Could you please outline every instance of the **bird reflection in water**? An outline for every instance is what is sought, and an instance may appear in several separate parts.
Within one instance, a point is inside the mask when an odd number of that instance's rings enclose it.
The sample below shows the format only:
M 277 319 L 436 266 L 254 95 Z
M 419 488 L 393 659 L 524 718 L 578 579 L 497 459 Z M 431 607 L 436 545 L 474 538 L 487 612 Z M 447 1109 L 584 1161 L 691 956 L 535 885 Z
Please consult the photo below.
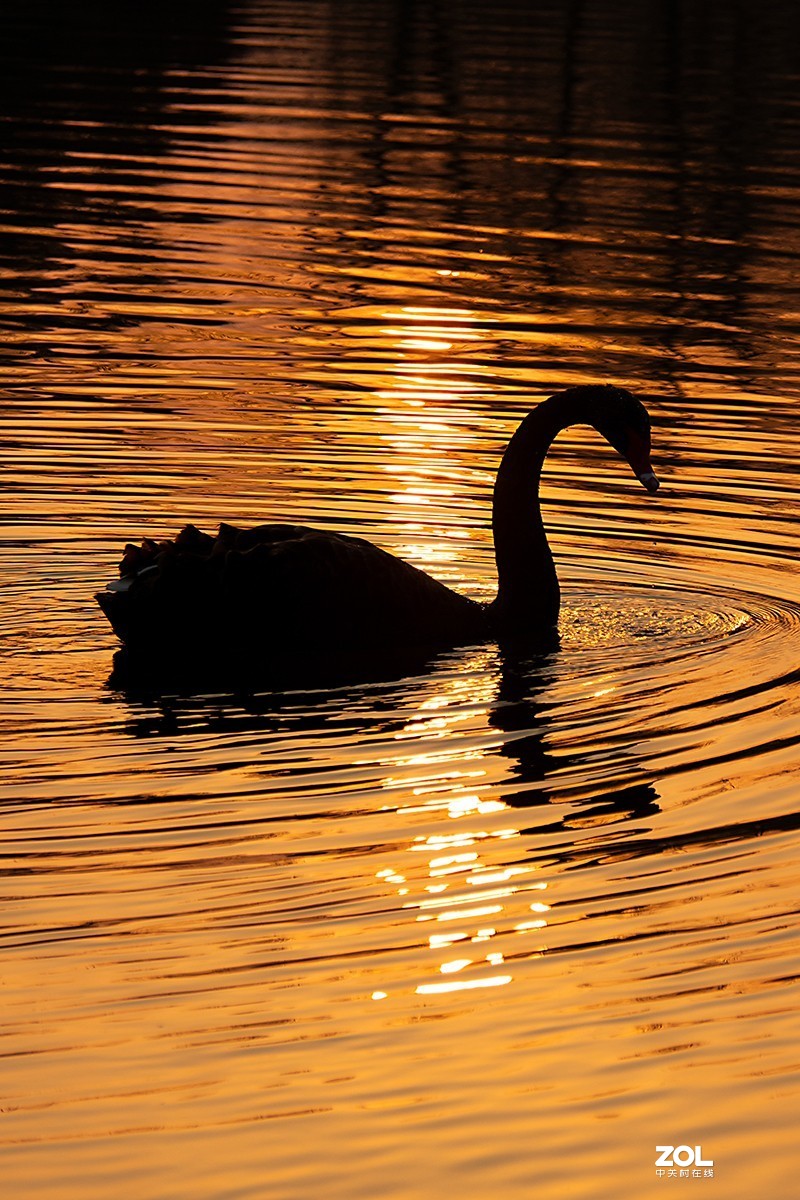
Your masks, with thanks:
M 570 862 L 570 852 L 577 850 L 573 831 L 588 824 L 606 826 L 653 817 L 659 813 L 658 794 L 652 784 L 643 782 L 592 790 L 571 796 L 561 777 L 571 767 L 579 778 L 580 755 L 554 754 L 547 743 L 550 720 L 540 701 L 555 679 L 555 654 L 528 655 L 506 647 L 500 656 L 500 673 L 486 714 L 487 726 L 504 734 L 500 746 L 484 752 L 484 756 L 497 756 L 492 774 L 497 776 L 497 759 L 508 759 L 508 772 L 498 784 L 466 797 L 457 778 L 449 795 L 438 778 L 431 781 L 427 805 L 424 783 L 416 800 L 420 808 L 445 808 L 449 816 L 459 820 L 458 830 L 417 838 L 408 849 L 427 858 L 428 882 L 420 884 L 425 896 L 402 901 L 424 928 L 435 924 L 435 932 L 428 936 L 428 947 L 437 960 L 437 979 L 420 983 L 415 990 L 423 996 L 511 984 L 510 963 L 548 952 L 543 940 L 552 904 L 546 870 Z M 564 815 L 532 825 L 507 824 L 509 814 L 530 808 L 552 809 L 558 806 Z M 384 883 L 396 883 L 401 897 L 410 892 L 405 877 L 389 870 L 380 874 Z M 626 768 L 628 778 L 639 773 L 633 761 Z M 636 832 L 645 840 L 651 829 L 639 827 Z M 563 841 L 553 844 L 552 835 L 565 834 Z M 557 777 L 559 781 L 552 789 L 547 781 Z M 543 851 L 542 837 L 549 839 Z M 388 995 L 383 989 L 375 998 Z
M 622 853 L 632 838 L 619 827 L 635 822 L 634 839 L 646 845 L 653 829 L 640 823 L 659 814 L 657 791 L 646 781 L 604 787 L 568 781 L 585 779 L 580 752 L 557 753 L 550 747 L 555 726 L 546 701 L 559 675 L 557 639 L 549 651 L 530 653 L 518 646 L 471 648 L 441 656 L 415 676 L 393 684 L 233 696 L 165 697 L 144 713 L 136 700 L 129 732 L 138 737 L 173 737 L 202 730 L 233 735 L 239 760 L 245 732 L 255 760 L 262 760 L 276 731 L 306 751 L 290 761 L 266 762 L 267 772 L 293 777 L 300 796 L 310 777 L 315 787 L 320 769 L 330 773 L 330 792 L 317 794 L 313 814 L 320 822 L 337 812 L 336 770 L 357 768 L 385 800 L 372 815 L 381 821 L 381 834 L 369 856 L 373 887 L 395 894 L 398 913 L 408 914 L 425 948 L 412 967 L 415 990 L 423 995 L 502 986 L 513 981 L 509 963 L 548 952 L 544 940 L 551 907 L 551 871 L 592 855 Z M 355 736 L 346 746 L 329 744 L 332 720 L 338 734 L 352 726 Z M 616 762 L 627 781 L 641 774 L 635 760 Z M 391 994 L 394 986 L 409 986 L 405 973 L 403 984 L 384 981 L 375 998 Z M 575 839 L 589 827 L 603 826 L 601 834 Z

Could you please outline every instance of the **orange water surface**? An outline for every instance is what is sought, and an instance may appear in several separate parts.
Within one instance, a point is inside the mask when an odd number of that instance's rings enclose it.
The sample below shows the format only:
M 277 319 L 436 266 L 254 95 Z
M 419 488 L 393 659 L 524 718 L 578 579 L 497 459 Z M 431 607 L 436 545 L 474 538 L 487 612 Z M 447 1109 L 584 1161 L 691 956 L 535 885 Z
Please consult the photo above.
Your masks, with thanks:
M 792 1200 L 797 1185 L 800 759 L 797 278 L 800 241 L 796 7 L 726 3 L 318 0 L 56 6 L 39 0 L 2 16 L 2 114 L 8 149 L 0 171 L 1 626 L 0 1178 L 13 1200 L 440 1200 L 662 1200 Z M 364 535 L 479 600 L 494 595 L 490 498 L 500 452 L 522 415 L 557 388 L 598 381 L 630 387 L 650 408 L 660 494 L 648 497 L 593 431 L 570 430 L 547 458 L 543 507 L 563 589 L 560 649 L 537 661 L 511 661 L 494 643 L 443 653 L 418 676 L 317 691 L 137 696 L 107 686 L 116 642 L 93 600 L 131 538 L 171 536 L 185 523 L 293 521 Z M 712 1165 L 657 1175 L 656 1145 L 699 1146 Z

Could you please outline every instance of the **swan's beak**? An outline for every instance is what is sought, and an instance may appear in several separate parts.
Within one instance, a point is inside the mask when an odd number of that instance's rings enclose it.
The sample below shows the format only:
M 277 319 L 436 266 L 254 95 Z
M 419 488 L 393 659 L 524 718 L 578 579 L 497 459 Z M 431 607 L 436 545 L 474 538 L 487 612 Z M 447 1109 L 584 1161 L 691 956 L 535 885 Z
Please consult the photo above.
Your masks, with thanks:
M 637 472 L 637 477 L 649 493 L 653 494 L 658 491 L 660 484 L 652 469 L 640 472 Z
M 659 488 L 659 482 L 652 468 L 650 460 L 650 452 L 649 435 L 646 440 L 635 433 L 630 433 L 628 437 L 625 455 L 636 476 L 649 493 L 654 494 Z

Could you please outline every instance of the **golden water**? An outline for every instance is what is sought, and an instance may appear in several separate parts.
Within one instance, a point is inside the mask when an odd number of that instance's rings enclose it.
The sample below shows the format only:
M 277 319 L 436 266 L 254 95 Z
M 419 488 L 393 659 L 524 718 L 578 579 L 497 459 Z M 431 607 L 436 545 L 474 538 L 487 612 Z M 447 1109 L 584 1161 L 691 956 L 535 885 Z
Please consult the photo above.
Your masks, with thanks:
M 523 4 L 252 2 L 208 15 L 186 6 L 94 8 L 36 26 L 37 8 L 5 19 L 4 124 L 11 150 L 1 170 L 2 594 L 2 1083 L 0 1149 L 4 1195 L 32 1200 L 283 1198 L 616 1197 L 796 1195 L 800 624 L 796 499 L 798 183 L 794 10 L 789 5 Z M 93 601 L 130 538 L 172 535 L 185 522 L 292 520 L 364 535 L 479 599 L 493 595 L 490 494 L 500 451 L 523 413 L 559 386 L 606 381 L 629 387 L 650 407 L 661 493 L 650 498 L 593 432 L 563 435 L 547 461 L 544 507 L 564 593 L 560 651 L 539 662 L 509 663 L 493 644 L 445 653 L 421 676 L 324 692 L 135 699 L 106 687 L 115 641 Z M 655 1145 L 702 1145 L 715 1177 L 658 1178 Z

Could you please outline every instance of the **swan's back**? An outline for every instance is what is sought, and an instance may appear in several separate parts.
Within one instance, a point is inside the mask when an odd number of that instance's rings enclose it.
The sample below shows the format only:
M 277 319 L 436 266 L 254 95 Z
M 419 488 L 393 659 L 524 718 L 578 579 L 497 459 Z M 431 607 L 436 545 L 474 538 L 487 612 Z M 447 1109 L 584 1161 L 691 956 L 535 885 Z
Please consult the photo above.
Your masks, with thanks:
M 97 595 L 98 602 L 129 652 L 159 659 L 201 663 L 214 659 L 242 667 L 286 669 L 299 660 L 338 660 L 396 649 L 429 650 L 485 637 L 483 608 L 403 561 L 363 539 L 294 525 L 272 524 L 245 530 L 222 524 L 216 539 L 188 525 L 174 541 L 128 546 L 120 567 L 121 580 Z

